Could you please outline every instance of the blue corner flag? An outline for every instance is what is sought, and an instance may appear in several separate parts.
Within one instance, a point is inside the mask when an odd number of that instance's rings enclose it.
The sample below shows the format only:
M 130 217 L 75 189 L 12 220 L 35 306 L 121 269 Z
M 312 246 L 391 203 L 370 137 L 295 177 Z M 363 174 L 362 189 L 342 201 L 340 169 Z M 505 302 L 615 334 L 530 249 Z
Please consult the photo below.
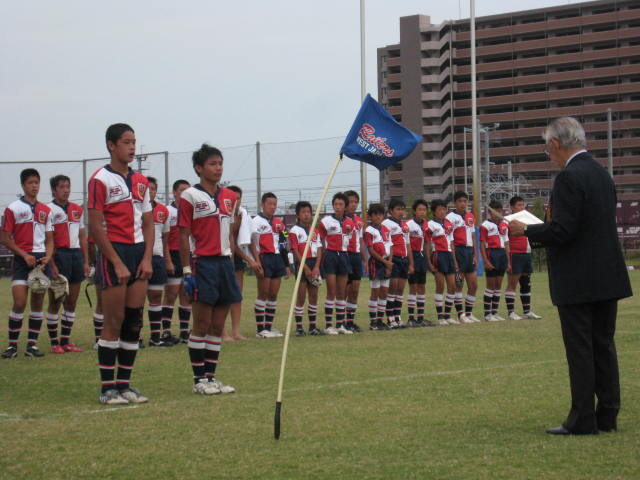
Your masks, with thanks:
M 392 164 L 402 160 L 411 154 L 417 144 L 421 141 L 421 137 L 400 124 L 375 100 L 368 93 L 364 101 L 339 153 L 341 153 L 352 159 L 368 163 L 381 170 Z

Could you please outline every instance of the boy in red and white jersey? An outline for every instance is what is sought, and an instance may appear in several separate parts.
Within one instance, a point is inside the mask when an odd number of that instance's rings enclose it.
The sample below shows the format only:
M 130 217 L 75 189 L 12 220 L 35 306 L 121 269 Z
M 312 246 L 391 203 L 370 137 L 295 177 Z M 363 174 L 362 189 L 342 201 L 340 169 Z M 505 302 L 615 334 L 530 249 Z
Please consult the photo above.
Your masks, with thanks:
M 368 267 L 368 273 L 371 284 L 371 288 L 368 308 L 370 320 L 369 330 L 386 330 L 390 328 L 382 321 L 387 312 L 389 324 L 393 318 L 393 310 L 387 310 L 387 297 L 393 263 L 391 259 L 391 241 L 388 228 L 383 225 L 385 210 L 381 204 L 375 203 L 370 205 L 367 213 L 372 223 L 364 231 L 364 242 L 369 252 Z
M 138 348 L 148 281 L 152 273 L 151 261 L 154 239 L 153 217 L 146 177 L 130 168 L 129 164 L 134 160 L 136 139 L 132 128 L 125 124 L 113 124 L 106 131 L 106 142 L 112 161 L 94 173 L 89 182 L 88 212 L 90 234 L 98 249 L 96 279 L 101 288 L 104 321 L 101 336 L 98 342 L 98 359 L 102 385 L 99 401 L 103 404 L 145 403 L 148 399 L 129 384 Z M 114 377 L 117 362 L 119 367 Z
M 174 182 L 172 187 L 174 199 L 172 203 L 166 206 L 168 211 L 169 219 L 169 238 L 168 242 L 169 252 L 173 266 L 173 272 L 168 271 L 168 278 L 164 288 L 164 297 L 162 301 L 162 337 L 163 342 L 172 344 L 188 342 L 189 334 L 189 325 L 192 307 L 190 300 L 183 287 L 183 273 L 179 250 L 178 204 L 181 194 L 185 189 L 190 187 L 190 183 L 182 178 Z M 179 298 L 178 314 L 179 324 L 179 338 L 172 335 L 171 328 L 175 302 Z
M 453 239 L 458 270 L 459 282 L 456 282 L 455 307 L 460 323 L 472 323 L 481 321 L 472 314 L 475 303 L 477 287 L 477 258 L 475 236 L 475 217 L 472 213 L 467 211 L 468 197 L 466 192 L 459 191 L 454 194 L 455 210 L 447 214 L 446 219 L 453 225 Z M 464 303 L 464 311 L 462 292 L 465 279 L 467 284 L 467 293 Z
M 168 208 L 156 201 L 157 189 L 157 180 L 153 177 L 147 177 L 154 224 L 154 242 L 152 260 L 152 266 L 153 272 L 149 280 L 147 296 L 149 302 L 148 311 L 150 330 L 150 336 L 149 345 L 156 347 L 168 347 L 176 344 L 166 337 L 161 338 L 162 318 L 162 294 L 168 279 L 168 273 L 173 273 L 174 268 L 169 251 L 168 243 L 170 230 L 170 220 Z
M 326 281 L 327 291 L 325 303 L 325 334 L 329 335 L 348 334 L 354 334 L 344 326 L 348 276 L 351 271 L 351 267 L 348 256 L 348 243 L 355 226 L 352 220 L 344 214 L 349 200 L 345 194 L 338 192 L 332 197 L 332 203 L 334 214 L 322 218 L 318 226 L 320 236 L 324 243 L 323 259 L 321 268 Z M 335 306 L 336 327 L 333 327 L 333 310 Z
M 446 219 L 447 209 L 446 203 L 442 200 L 436 199 L 431 202 L 431 208 L 434 218 L 428 222 L 426 240 L 432 252 L 428 262 L 430 270 L 435 274 L 435 288 L 434 301 L 438 318 L 437 324 L 443 326 L 459 323 L 457 319 L 452 318 L 450 313 L 455 299 L 455 274 L 458 269 L 457 261 L 453 253 L 453 225 Z M 447 293 L 443 303 L 443 295 L 446 284 Z
M 27 281 L 29 273 L 35 268 L 43 269 L 46 275 L 50 276 L 49 263 L 54 250 L 52 221 L 50 208 L 37 200 L 40 184 L 40 176 L 37 170 L 30 168 L 21 171 L 20 180 L 24 194 L 5 209 L 2 221 L 2 243 L 13 252 L 12 273 L 12 287 L 13 305 L 9 316 L 8 329 L 9 347 L 1 354 L 2 358 L 11 359 L 17 356 L 17 345 L 22 325 L 29 292 Z M 41 357 L 45 355 L 36 347 L 43 319 L 43 308 L 44 292 L 36 293 L 32 291 L 28 327 L 28 342 L 24 354 L 28 357 Z
M 286 252 L 280 252 L 280 235 L 286 231 L 286 227 L 282 221 L 274 216 L 277 208 L 277 198 L 275 194 L 268 192 L 261 197 L 262 212 L 255 216 L 252 221 L 252 240 L 258 254 L 258 261 L 263 273 L 256 272 L 258 292 L 255 303 L 256 333 L 257 338 L 265 338 L 282 337 L 281 333 L 272 328 L 277 306 L 277 299 L 283 275 L 288 279 L 291 275 Z
M 522 318 L 535 319 L 543 318 L 531 311 L 531 274 L 533 274 L 531 248 L 527 236 L 512 236 L 509 231 L 509 246 L 511 266 L 511 270 L 507 272 L 508 280 L 505 296 L 508 314 L 508 318 L 512 320 L 521 320 Z M 526 206 L 523 198 L 519 196 L 515 196 L 510 199 L 510 205 L 512 213 L 516 213 L 525 210 Z M 520 296 L 523 308 L 523 315 L 522 317 L 515 313 L 516 288 L 519 283 L 520 289 Z
M 344 192 L 349 201 L 346 211 L 346 215 L 351 219 L 354 225 L 354 229 L 349 239 L 348 248 L 348 256 L 352 272 L 348 275 L 346 313 L 346 321 L 345 328 L 356 333 L 363 331 L 355 322 L 355 316 L 358 304 L 359 289 L 362 275 L 367 273 L 367 260 L 363 238 L 364 226 L 364 222 L 356 213 L 359 204 L 360 198 L 357 192 L 353 190 L 349 190 Z
M 409 316 L 407 324 L 410 327 L 418 327 L 433 326 L 432 323 L 424 318 L 426 276 L 429 269 L 427 260 L 425 254 L 425 238 L 428 228 L 428 223 L 426 219 L 428 207 L 426 200 L 418 199 L 413 203 L 412 208 L 414 217 L 406 222 L 409 230 L 410 245 L 413 258 L 414 270 L 413 274 L 409 275 L 408 281 L 409 285 L 409 293 L 407 299 L 408 312 Z
M 58 175 L 50 179 L 50 184 L 53 196 L 53 201 L 49 203 L 54 231 L 54 254 L 50 264 L 53 278 L 61 274 L 66 278 L 69 284 L 69 293 L 62 301 L 56 299 L 53 293 L 49 291 L 49 304 L 47 314 L 47 326 L 51 343 L 51 353 L 60 354 L 67 352 L 82 352 L 83 350 L 70 341 L 71 330 L 75 321 L 75 309 L 82 281 L 89 275 L 88 245 L 85 232 L 83 207 L 68 200 L 71 190 L 69 177 L 64 175 Z M 60 340 L 58 343 L 58 313 L 62 302 L 63 308 L 61 322 Z
M 304 268 L 304 274 L 301 280 L 294 310 L 296 323 L 296 336 L 306 336 L 302 324 L 305 299 L 308 292 L 308 301 L 309 335 L 321 335 L 322 333 L 317 327 L 317 314 L 318 286 L 314 279 L 320 279 L 320 265 L 322 257 L 322 246 L 318 229 L 314 230 L 306 258 L 302 257 L 310 232 L 309 232 L 312 221 L 312 205 L 306 201 L 300 201 L 295 205 L 297 222 L 289 231 L 289 243 L 295 259 L 295 265 L 297 269 Z
M 223 157 L 220 149 L 204 144 L 193 155 L 192 160 L 194 169 L 200 178 L 200 183 L 183 191 L 179 204 L 180 250 L 181 260 L 183 265 L 185 290 L 193 301 L 193 327 L 187 344 L 193 372 L 193 393 L 208 395 L 236 392 L 234 388 L 223 384 L 215 378 L 221 347 L 224 324 L 231 304 L 241 301 L 242 297 L 234 272 L 232 258 L 234 241 L 232 226 L 234 219 L 236 196 L 234 192 L 218 185 L 223 172 Z M 190 237 L 195 241 L 192 266 L 188 266 L 191 253 Z
M 409 276 L 414 273 L 413 256 L 410 252 L 411 251 L 409 235 L 409 229 L 406 223 L 403 219 L 406 211 L 406 204 L 401 200 L 397 199 L 393 199 L 389 202 L 388 211 L 389 216 L 384 220 L 382 224 L 389 229 L 392 245 L 391 249 L 393 266 L 391 274 L 391 279 L 387 303 L 387 309 L 393 310 L 393 320 L 388 324 L 392 328 L 404 328 L 405 326 L 401 319 L 401 314 L 405 284 Z
M 480 231 L 480 237 L 482 244 L 482 253 L 484 261 L 486 277 L 486 288 L 484 294 L 484 305 L 485 321 L 502 321 L 506 320 L 497 314 L 501 295 L 501 286 L 504 274 L 511 269 L 511 265 L 509 253 L 508 224 L 494 213 L 490 211 L 488 219 L 483 222 Z M 494 200 L 488 206 L 502 214 L 502 203 Z

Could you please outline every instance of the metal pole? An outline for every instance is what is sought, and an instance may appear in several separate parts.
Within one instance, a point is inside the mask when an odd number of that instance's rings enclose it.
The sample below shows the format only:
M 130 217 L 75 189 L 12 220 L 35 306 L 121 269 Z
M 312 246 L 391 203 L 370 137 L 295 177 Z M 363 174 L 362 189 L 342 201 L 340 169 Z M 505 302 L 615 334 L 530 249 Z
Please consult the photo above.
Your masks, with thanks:
M 262 194 L 261 189 L 261 174 L 260 151 L 260 143 L 258 140 L 256 143 L 256 170 L 257 192 L 257 208 L 256 212 L 259 213 L 261 208 L 261 198 Z
M 479 147 L 476 89 L 476 43 L 475 20 L 475 0 L 470 0 L 470 18 L 471 68 L 471 88 L 472 110 L 472 130 L 473 128 L 472 151 L 473 181 L 473 210 L 477 225 L 481 224 L 481 201 L 480 178 L 480 173 L 478 157 Z
M 463 142 L 464 148 L 464 187 L 465 193 L 469 194 L 468 193 L 468 182 L 467 161 L 467 145 L 466 138 L 467 128 L 463 127 L 464 138 Z
M 485 184 L 486 192 L 486 202 L 489 203 L 490 199 L 490 161 L 489 144 L 489 140 L 490 136 L 489 127 L 485 126 L 482 131 L 483 131 L 485 138 L 485 151 L 486 165 L 485 180 L 486 186 Z
M 512 172 L 512 165 L 511 161 L 508 161 L 507 165 L 508 171 L 508 180 L 510 191 L 510 197 L 514 197 L 514 188 Z
M 361 102 L 364 101 L 366 94 L 366 79 L 365 56 L 365 0 L 360 0 L 360 31 L 361 63 Z M 363 222 L 367 223 L 367 217 L 366 213 L 367 209 L 367 164 L 361 161 L 360 166 L 361 194 L 361 215 Z
M 608 136 L 607 135 L 608 143 L 608 170 L 611 177 L 613 177 L 613 159 L 612 124 L 612 112 L 611 108 L 607 108 L 607 116 L 608 128 L 607 132 Z
M 85 213 L 84 217 L 85 219 L 85 224 L 88 224 L 87 203 L 87 160 L 82 160 L 83 170 L 83 179 L 82 183 L 83 187 L 83 210 Z
M 170 203 L 169 190 L 169 155 L 168 151 L 165 151 L 164 154 L 165 180 L 165 204 L 167 205 Z

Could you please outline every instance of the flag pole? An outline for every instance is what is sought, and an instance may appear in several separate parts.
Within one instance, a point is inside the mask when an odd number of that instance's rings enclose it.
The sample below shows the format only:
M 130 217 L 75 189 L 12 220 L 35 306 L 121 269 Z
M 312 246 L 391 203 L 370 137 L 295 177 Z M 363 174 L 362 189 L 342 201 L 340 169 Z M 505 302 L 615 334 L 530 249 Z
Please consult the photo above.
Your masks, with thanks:
M 361 102 L 364 102 L 366 95 L 366 80 L 365 57 L 365 0 L 360 0 L 360 36 L 361 58 Z M 367 166 L 363 161 L 360 166 L 361 188 L 361 216 L 365 225 L 367 221 L 367 190 L 368 186 L 367 181 Z
M 286 326 L 279 378 L 274 420 L 274 435 L 275 439 L 280 439 L 280 433 L 282 398 L 287 355 L 294 309 L 300 282 L 304 271 L 302 262 L 297 273 Z M 339 154 L 330 173 L 317 206 L 302 256 L 302 259 L 306 259 L 317 223 L 319 218 L 320 211 L 331 183 L 342 158 L 342 154 Z

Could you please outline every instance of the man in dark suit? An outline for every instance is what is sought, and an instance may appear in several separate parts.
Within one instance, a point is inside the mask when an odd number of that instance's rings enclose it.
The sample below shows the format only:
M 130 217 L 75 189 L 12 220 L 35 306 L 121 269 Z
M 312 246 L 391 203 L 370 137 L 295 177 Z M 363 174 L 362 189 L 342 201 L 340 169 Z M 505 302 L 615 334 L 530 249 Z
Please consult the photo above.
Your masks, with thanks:
M 570 117 L 563 117 L 552 122 L 543 134 L 546 145 L 545 153 L 561 170 L 555 180 L 544 224 L 527 226 L 517 221 L 510 222 L 511 235 L 526 235 L 532 246 L 545 246 L 547 253 L 551 299 L 558 309 L 569 369 L 572 403 L 568 417 L 561 426 L 546 430 L 551 434 L 594 434 L 600 431 L 612 432 L 617 430 L 617 416 L 620 406 L 620 392 L 617 356 L 614 338 L 618 300 L 632 295 L 627 269 L 618 240 L 615 220 L 616 204 L 615 186 L 609 174 L 586 150 L 586 142 L 584 130 L 578 121 Z M 596 408 L 594 398 L 598 400 Z

